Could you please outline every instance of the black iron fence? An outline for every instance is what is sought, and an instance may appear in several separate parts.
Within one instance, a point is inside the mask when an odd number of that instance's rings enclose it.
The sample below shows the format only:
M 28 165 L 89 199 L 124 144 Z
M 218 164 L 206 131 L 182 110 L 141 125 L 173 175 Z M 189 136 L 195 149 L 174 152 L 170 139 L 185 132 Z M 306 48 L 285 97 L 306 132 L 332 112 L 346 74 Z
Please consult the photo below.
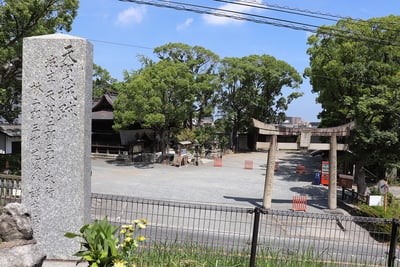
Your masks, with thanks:
M 244 257 L 248 259 L 248 266 L 271 266 L 258 263 L 265 261 L 275 262 L 277 266 L 299 266 L 294 262 L 309 262 L 316 266 L 400 266 L 397 260 L 400 255 L 397 246 L 399 221 L 375 218 L 347 216 L 336 214 L 313 214 L 302 212 L 298 212 L 257 208 L 244 208 L 151 200 L 129 197 L 98 194 L 92 194 L 92 219 L 101 219 L 107 216 L 110 221 L 116 224 L 129 224 L 133 219 L 146 218 L 150 223 L 144 234 L 152 244 L 163 244 L 170 247 L 176 245 L 201 247 L 205 253 L 213 252 L 228 257 Z
M 234 207 L 217 205 L 190 203 L 183 203 L 92 193 L 92 220 L 107 218 L 115 225 L 129 224 L 136 219 L 144 218 L 150 222 L 142 234 L 147 238 L 146 248 L 150 250 L 163 246 L 163 250 L 189 248 L 197 253 L 197 258 L 206 257 L 212 254 L 225 259 L 240 258 L 245 264 L 233 266 L 387 266 L 400 266 L 400 253 L 397 244 L 399 237 L 398 227 L 400 223 L 397 219 L 387 219 L 364 217 L 345 216 L 340 214 L 325 213 L 321 214 L 270 209 Z M 0 181 L 0 206 L 7 202 L 20 201 L 20 180 L 1 176 Z

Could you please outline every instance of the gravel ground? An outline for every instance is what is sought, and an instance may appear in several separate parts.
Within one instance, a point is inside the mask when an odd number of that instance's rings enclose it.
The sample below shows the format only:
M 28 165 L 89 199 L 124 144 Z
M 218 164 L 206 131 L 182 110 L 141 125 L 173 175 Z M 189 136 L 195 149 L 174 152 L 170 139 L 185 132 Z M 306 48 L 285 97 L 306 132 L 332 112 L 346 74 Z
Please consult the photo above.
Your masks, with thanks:
M 198 167 L 193 164 L 177 167 L 166 164 L 136 164 L 114 160 L 92 159 L 92 191 L 98 193 L 132 196 L 152 199 L 207 203 L 236 206 L 262 206 L 266 168 L 267 153 L 263 152 L 229 154 L 222 156 L 222 167 L 214 167 L 213 160 L 202 159 Z M 278 151 L 277 156 L 278 169 L 274 176 L 272 202 L 272 209 L 284 209 L 288 210 L 292 208 L 292 199 L 294 195 L 306 195 L 308 200 L 307 212 L 325 212 L 328 205 L 328 186 L 314 185 L 314 173 L 320 169 L 321 160 L 319 156 L 313 157 L 307 153 Z M 297 164 L 303 164 L 306 168 L 306 173 L 302 174 L 295 173 Z M 253 169 L 245 169 L 245 160 L 253 163 Z

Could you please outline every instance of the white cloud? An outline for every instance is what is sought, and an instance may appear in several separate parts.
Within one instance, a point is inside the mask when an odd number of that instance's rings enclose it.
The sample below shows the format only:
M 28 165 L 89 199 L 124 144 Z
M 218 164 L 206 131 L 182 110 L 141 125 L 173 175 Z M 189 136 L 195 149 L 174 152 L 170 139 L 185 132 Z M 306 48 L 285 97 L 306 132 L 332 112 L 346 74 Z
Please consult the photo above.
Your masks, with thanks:
M 131 7 L 127 9 L 126 9 L 118 14 L 118 16 L 116 24 L 121 25 L 126 25 L 134 23 L 136 24 L 140 23 L 143 19 L 146 13 L 146 8 L 144 7 L 139 7 L 137 8 Z
M 193 22 L 194 21 L 193 18 L 189 18 L 187 19 L 186 19 L 184 23 L 177 25 L 176 29 L 179 31 L 182 30 L 187 29 Z
M 244 3 L 242 4 L 236 4 L 228 3 L 220 6 L 219 9 L 232 11 L 237 12 L 248 13 L 251 11 L 256 9 L 255 5 L 260 4 L 262 4 L 262 0 L 239 0 L 238 3 Z M 244 21 L 242 20 L 233 19 L 226 17 L 222 16 L 210 15 L 207 14 L 202 16 L 205 22 L 209 24 L 218 25 L 223 25 L 236 23 L 241 23 Z M 219 11 L 218 13 L 220 13 L 230 15 L 228 12 Z M 250 6 L 246 5 L 246 3 L 248 3 L 252 5 Z M 237 16 L 241 16 L 238 13 Z

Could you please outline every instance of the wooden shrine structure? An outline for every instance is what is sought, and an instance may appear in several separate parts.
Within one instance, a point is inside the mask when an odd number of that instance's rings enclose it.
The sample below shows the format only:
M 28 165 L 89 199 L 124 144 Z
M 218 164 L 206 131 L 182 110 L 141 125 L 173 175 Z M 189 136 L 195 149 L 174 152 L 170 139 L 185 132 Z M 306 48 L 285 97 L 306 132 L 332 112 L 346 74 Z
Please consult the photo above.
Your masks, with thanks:
M 264 123 L 253 118 L 253 124 L 255 128 L 258 128 L 260 135 L 265 135 L 270 137 L 269 142 L 268 141 L 263 144 L 257 142 L 257 147 L 261 146 L 268 151 L 267 164 L 267 169 L 265 179 L 263 202 L 263 208 L 271 208 L 272 196 L 272 186 L 274 177 L 275 157 L 277 149 L 302 150 L 329 150 L 329 165 L 330 181 L 328 187 L 328 208 L 334 211 L 337 207 L 337 150 L 347 150 L 348 146 L 345 144 L 337 144 L 337 137 L 349 136 L 351 131 L 355 128 L 355 123 L 351 122 L 340 126 L 327 128 L 312 128 L 308 127 L 294 128 L 273 125 Z M 277 143 L 277 136 L 298 136 L 299 142 L 291 143 Z M 311 143 L 311 136 L 324 136 L 329 137 L 330 143 Z

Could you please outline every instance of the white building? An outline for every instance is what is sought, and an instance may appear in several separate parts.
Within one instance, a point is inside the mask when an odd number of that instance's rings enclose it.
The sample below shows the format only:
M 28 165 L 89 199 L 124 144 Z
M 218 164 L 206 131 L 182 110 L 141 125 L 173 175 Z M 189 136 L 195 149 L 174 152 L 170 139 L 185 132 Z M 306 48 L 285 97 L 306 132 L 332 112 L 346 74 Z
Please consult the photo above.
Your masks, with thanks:
M 21 125 L 6 124 L 2 124 L 1 126 L 0 124 L 0 154 L 11 154 L 15 153 L 17 154 L 21 153 Z

